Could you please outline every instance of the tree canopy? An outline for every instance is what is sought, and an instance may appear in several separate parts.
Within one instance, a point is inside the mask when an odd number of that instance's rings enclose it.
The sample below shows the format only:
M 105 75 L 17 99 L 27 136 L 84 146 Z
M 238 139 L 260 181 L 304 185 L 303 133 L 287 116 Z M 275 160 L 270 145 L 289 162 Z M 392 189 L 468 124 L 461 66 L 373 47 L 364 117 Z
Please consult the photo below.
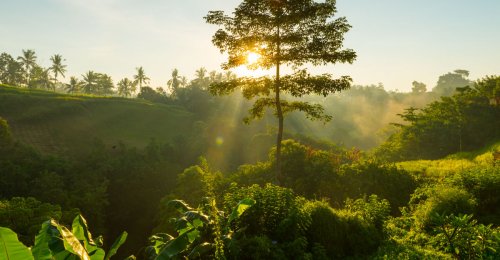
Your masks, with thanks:
M 227 61 L 221 65 L 225 69 L 234 68 L 245 64 L 251 69 L 261 68 L 265 69 L 276 68 L 274 77 L 262 77 L 258 78 L 244 77 L 212 84 L 210 89 L 213 94 L 227 94 L 238 88 L 242 88 L 244 96 L 248 99 L 255 98 L 254 106 L 250 109 L 248 120 L 262 117 L 266 108 L 272 108 L 278 120 L 279 127 L 277 137 L 276 161 L 277 177 L 280 183 L 283 179 L 280 161 L 284 114 L 297 110 L 304 112 L 309 119 L 330 120 L 331 116 L 325 115 L 322 105 L 295 100 L 289 102 L 281 97 L 282 93 L 296 98 L 311 94 L 327 95 L 331 93 L 349 88 L 352 80 L 349 76 L 343 76 L 338 79 L 334 79 L 331 74 L 313 75 L 309 74 L 305 68 L 299 68 L 307 64 L 314 65 L 322 65 L 338 63 L 352 63 L 356 57 L 356 53 L 350 49 L 343 49 L 344 34 L 351 28 L 345 17 L 333 18 L 337 11 L 334 0 L 330 0 L 320 3 L 310 0 L 292 0 L 286 1 L 280 0 L 274 1 L 244 0 L 235 10 L 232 16 L 227 15 L 222 11 L 210 11 L 205 18 L 207 23 L 217 25 L 221 27 L 213 37 L 213 43 L 221 52 L 229 54 Z M 293 68 L 295 72 L 281 77 L 280 70 L 283 65 Z M 256 57 L 251 59 L 249 55 Z

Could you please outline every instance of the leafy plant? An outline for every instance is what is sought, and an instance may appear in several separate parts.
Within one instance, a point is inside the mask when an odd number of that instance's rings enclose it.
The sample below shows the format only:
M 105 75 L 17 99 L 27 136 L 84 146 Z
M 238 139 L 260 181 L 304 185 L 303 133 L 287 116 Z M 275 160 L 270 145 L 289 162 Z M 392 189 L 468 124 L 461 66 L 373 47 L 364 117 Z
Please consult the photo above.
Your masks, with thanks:
M 17 234 L 8 228 L 0 227 L 0 259 L 10 259 L 14 260 L 21 259 L 19 260 L 28 259 L 33 259 L 33 256 L 28 248 L 21 243 L 17 238 Z
M 88 229 L 86 221 L 80 214 L 73 221 L 71 231 L 58 223 L 52 219 L 44 222 L 41 229 L 36 237 L 34 246 L 30 249 L 17 240 L 17 236 L 13 231 L 7 228 L 0 227 L 0 243 L 3 245 L 0 249 L 0 259 L 10 259 L 14 260 L 35 259 L 49 260 L 53 259 L 96 260 L 108 260 L 116 253 L 118 248 L 126 241 L 127 233 L 123 232 L 113 244 L 107 253 L 102 249 L 103 243 L 102 237 L 98 237 L 95 241 Z
M 492 228 L 492 225 L 485 226 L 481 224 L 477 225 L 477 220 L 473 219 L 471 215 L 443 215 L 435 214 L 436 226 L 434 230 L 437 234 L 432 240 L 435 246 L 446 252 L 450 253 L 459 259 L 471 258 L 486 259 L 498 259 L 500 256 L 500 252 L 497 251 L 500 249 L 500 230 L 497 228 Z
M 231 229 L 231 223 L 236 220 L 246 211 L 254 205 L 255 201 L 251 199 L 243 199 L 234 207 L 229 215 L 225 217 L 224 212 L 218 210 L 213 199 L 206 199 L 204 203 L 196 211 L 183 201 L 179 200 L 171 200 L 167 205 L 175 209 L 182 215 L 173 220 L 177 234 L 177 238 L 164 233 L 154 234 L 150 239 L 151 245 L 146 249 L 147 259 L 174 259 L 184 257 L 193 258 L 219 255 L 223 254 L 223 240 L 227 241 L 232 239 L 233 235 L 238 232 Z

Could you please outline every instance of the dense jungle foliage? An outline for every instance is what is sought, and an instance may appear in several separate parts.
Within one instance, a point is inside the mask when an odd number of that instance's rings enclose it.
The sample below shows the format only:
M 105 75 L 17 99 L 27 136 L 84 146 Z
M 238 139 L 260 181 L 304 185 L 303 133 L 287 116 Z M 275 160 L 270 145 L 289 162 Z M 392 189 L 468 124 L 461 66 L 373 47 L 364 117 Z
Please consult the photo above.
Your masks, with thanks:
M 500 259 L 500 76 L 487 76 L 472 82 L 467 70 L 456 70 L 440 76 L 431 92 L 424 83 L 413 81 L 411 92 L 386 91 L 382 85 L 358 86 L 339 85 L 329 76 L 311 77 L 304 71 L 283 79 L 290 93 L 281 97 L 291 100 L 285 124 L 284 140 L 280 144 L 280 161 L 275 155 L 276 118 L 272 112 L 258 109 L 274 105 L 264 98 L 256 105 L 241 97 L 254 95 L 231 84 L 235 93 L 224 97 L 210 95 L 211 85 L 237 81 L 234 74 L 199 69 L 190 82 L 175 69 L 166 87 L 152 88 L 142 66 L 131 78 L 123 78 L 115 85 L 109 74 L 90 71 L 63 84 L 57 78 L 66 71 L 60 55 L 51 56 L 52 67 L 38 66 L 34 50 L 25 50 L 16 60 L 7 52 L 0 55 L 0 259 L 108 259 L 112 257 L 136 259 Z M 334 116 L 330 123 L 310 122 L 292 110 L 302 108 Z M 249 127 L 241 122 L 249 110 L 263 119 Z M 210 21 L 228 23 L 228 30 L 232 30 L 231 20 L 213 12 Z M 345 61 L 353 62 L 355 52 L 340 52 Z M 310 93 L 331 92 L 342 91 L 328 96 L 301 96 Z M 319 83 L 331 83 L 332 89 L 314 89 Z M 278 165 L 284 176 L 278 181 L 274 173 Z M 298 82 L 305 83 L 306 75 L 310 89 L 302 89 Z M 256 92 L 265 96 L 271 92 L 264 88 Z M 323 62 L 333 62 L 335 57 L 326 55 Z M 350 26 L 340 20 L 343 33 Z M 314 54 L 314 40 L 306 49 Z M 117 240 L 112 244 L 105 243 L 103 237 Z M 237 50 L 240 59 L 229 60 L 237 65 L 243 59 Z M 292 19 L 287 30 L 294 31 Z
M 404 120 L 386 142 L 371 153 L 291 133 L 283 145 L 283 169 L 286 174 L 285 184 L 280 187 L 273 184 L 274 152 L 268 149 L 268 159 L 248 160 L 233 154 L 231 165 L 242 164 L 238 167 L 223 168 L 200 156 L 209 150 L 211 137 L 199 132 L 187 133 L 199 139 L 179 138 L 163 143 L 151 139 L 145 146 L 136 148 L 121 142 L 111 143 L 97 139 L 90 140 L 89 149 L 66 155 L 47 153 L 20 142 L 5 119 L 0 120 L 0 226 L 13 230 L 24 245 L 31 246 L 31 252 L 35 259 L 36 237 L 52 223 L 53 236 L 64 233 L 62 227 L 73 225 L 75 217 L 84 214 L 93 233 L 116 239 L 125 229 L 129 234 L 115 257 L 124 258 L 134 254 L 137 259 L 194 258 L 227 258 L 231 259 L 294 258 L 319 259 L 346 258 L 393 259 L 450 258 L 474 258 L 495 259 L 500 257 L 500 211 L 500 177 L 498 133 L 499 106 L 480 88 L 492 85 L 499 77 L 487 77 L 449 97 L 433 102 L 419 110 L 409 109 L 400 114 Z M 101 247 L 98 258 L 114 247 L 106 243 L 92 245 L 79 238 L 87 255 Z M 364 98 L 374 92 L 388 93 L 378 87 L 365 87 L 351 90 Z M 78 256 L 78 252 L 68 246 L 50 252 Z M 9 230 L 3 229 L 2 242 L 13 239 Z M 198 117 L 196 124 L 214 117 Z M 195 89 L 193 95 L 206 92 L 202 89 Z M 407 99 L 414 94 L 396 94 Z M 444 123 L 438 116 L 448 115 Z M 218 103 L 207 101 L 213 107 Z M 214 97 L 204 95 L 209 101 Z

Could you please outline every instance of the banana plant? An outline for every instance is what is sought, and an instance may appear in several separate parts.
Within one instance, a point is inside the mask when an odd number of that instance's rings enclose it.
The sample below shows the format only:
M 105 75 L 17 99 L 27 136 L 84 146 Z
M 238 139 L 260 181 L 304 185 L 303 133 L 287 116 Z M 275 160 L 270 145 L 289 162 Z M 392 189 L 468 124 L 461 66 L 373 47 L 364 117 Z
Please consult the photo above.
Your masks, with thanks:
M 7 228 L 0 227 L 0 259 L 15 260 L 34 259 L 39 260 L 57 260 L 61 259 L 76 260 L 108 260 L 116 253 L 118 248 L 126 241 L 127 233 L 123 232 L 113 244 L 107 254 L 102 248 L 102 237 L 99 237 L 94 240 L 89 230 L 85 219 L 81 215 L 77 215 L 73 221 L 71 231 L 67 228 L 61 225 L 52 219 L 43 223 L 41 229 L 35 239 L 35 243 L 32 248 L 28 248 L 19 241 L 15 232 Z
M 8 228 L 0 227 L 0 259 L 15 260 L 20 259 L 24 259 L 29 260 L 34 258 L 29 249 L 21 243 L 18 239 L 17 234 Z
M 233 233 L 229 225 L 237 219 L 248 209 L 256 203 L 253 199 L 243 199 L 238 204 L 226 218 L 224 213 L 218 210 L 215 205 L 215 200 L 209 198 L 208 203 L 203 204 L 197 211 L 181 200 L 175 200 L 168 202 L 168 206 L 176 209 L 182 215 L 174 221 L 175 228 L 178 234 L 176 238 L 163 232 L 150 237 L 151 246 L 146 249 L 147 259 L 161 260 L 186 258 L 190 259 L 197 258 L 203 258 L 214 254 L 217 248 L 217 240 L 229 240 Z

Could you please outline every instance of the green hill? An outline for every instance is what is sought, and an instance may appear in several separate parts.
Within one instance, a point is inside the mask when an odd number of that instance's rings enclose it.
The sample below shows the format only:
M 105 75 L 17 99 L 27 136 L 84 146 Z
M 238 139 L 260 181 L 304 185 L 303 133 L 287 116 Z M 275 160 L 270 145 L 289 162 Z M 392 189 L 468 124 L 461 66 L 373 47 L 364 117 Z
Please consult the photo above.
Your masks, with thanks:
M 4 85 L 0 85 L 0 116 L 6 119 L 11 127 L 15 139 L 32 146 L 41 151 L 58 154 L 73 153 L 89 148 L 95 139 L 99 139 L 108 144 L 115 144 L 121 141 L 128 145 L 141 147 L 147 144 L 152 139 L 162 142 L 167 142 L 177 138 L 180 134 L 189 135 L 193 119 L 192 114 L 179 107 L 153 103 L 143 100 L 112 97 L 97 97 L 93 96 L 60 94 L 46 91 L 11 87 Z
M 494 156 L 500 152 L 500 141 L 491 144 L 481 149 L 471 152 L 465 152 L 449 155 L 443 159 L 433 160 L 419 160 L 407 161 L 396 163 L 397 167 L 418 175 L 423 176 L 440 179 L 444 178 L 449 175 L 471 168 L 478 167 L 484 167 L 494 165 L 498 165 L 498 161 Z

